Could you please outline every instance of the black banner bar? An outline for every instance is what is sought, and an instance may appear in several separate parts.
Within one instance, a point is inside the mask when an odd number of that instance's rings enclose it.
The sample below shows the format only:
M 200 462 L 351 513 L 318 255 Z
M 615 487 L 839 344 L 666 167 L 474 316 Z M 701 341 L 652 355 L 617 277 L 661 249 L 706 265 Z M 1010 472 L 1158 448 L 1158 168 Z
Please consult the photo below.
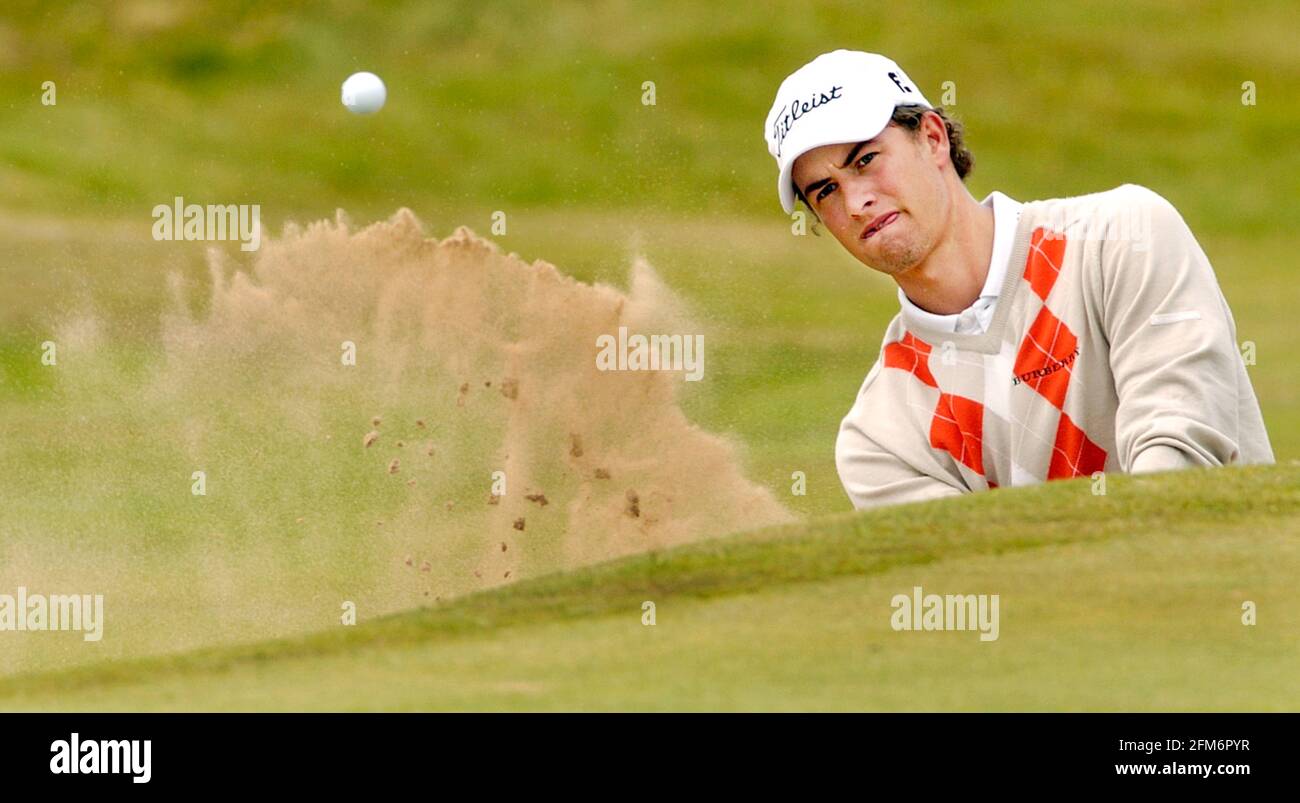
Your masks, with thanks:
M 0 762 L 7 783 L 24 782 L 50 789 L 79 788 L 240 790 L 256 783 L 334 792 L 412 776 L 433 784 L 490 781 L 510 786 L 518 780 L 630 772 L 637 788 L 679 787 L 678 779 L 701 773 L 736 788 L 816 785 L 835 777 L 873 786 L 888 780 L 960 781 L 965 787 L 1003 790 L 1043 788 L 1188 786 L 1229 792 L 1257 782 L 1292 785 L 1297 722 L 1293 714 L 965 714 L 758 715 L 236 714 L 11 714 L 0 717 Z

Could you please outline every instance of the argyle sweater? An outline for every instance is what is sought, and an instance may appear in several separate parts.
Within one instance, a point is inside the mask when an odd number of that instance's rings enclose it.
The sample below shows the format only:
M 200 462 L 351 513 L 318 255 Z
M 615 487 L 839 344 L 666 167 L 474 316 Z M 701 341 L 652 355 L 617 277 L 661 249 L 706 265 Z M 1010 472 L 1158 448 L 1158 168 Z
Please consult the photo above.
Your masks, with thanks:
M 1157 193 L 1128 183 L 1107 192 L 1024 204 L 1006 274 L 990 325 L 982 335 L 932 331 L 896 316 L 887 328 L 880 353 L 841 426 L 836 446 L 837 469 L 847 494 L 857 509 L 1107 472 L 1141 472 L 1236 463 L 1272 463 L 1273 456 L 1259 407 L 1238 346 L 1235 323 L 1208 259 L 1175 208 Z

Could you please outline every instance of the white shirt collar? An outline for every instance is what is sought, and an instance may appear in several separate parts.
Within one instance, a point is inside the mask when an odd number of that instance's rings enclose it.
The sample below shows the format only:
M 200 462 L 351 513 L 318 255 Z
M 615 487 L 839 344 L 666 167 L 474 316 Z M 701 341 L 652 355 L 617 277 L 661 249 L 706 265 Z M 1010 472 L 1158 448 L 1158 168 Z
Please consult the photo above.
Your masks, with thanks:
M 944 332 L 957 332 L 960 324 L 963 329 L 978 326 L 977 332 L 985 331 L 992 316 L 992 310 L 1003 285 L 1019 218 L 1023 205 L 1000 192 L 994 190 L 980 204 L 992 208 L 994 215 L 994 232 L 992 253 L 985 283 L 977 300 L 963 312 L 946 315 L 938 315 L 920 308 L 908 299 L 902 288 L 898 288 L 898 296 L 905 323 Z

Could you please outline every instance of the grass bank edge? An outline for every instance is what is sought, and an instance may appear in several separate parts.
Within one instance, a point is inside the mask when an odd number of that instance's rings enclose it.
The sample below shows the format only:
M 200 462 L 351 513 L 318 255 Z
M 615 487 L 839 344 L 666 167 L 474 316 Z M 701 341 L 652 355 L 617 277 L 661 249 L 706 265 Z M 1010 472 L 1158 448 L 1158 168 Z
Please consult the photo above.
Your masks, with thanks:
M 1137 538 L 1155 528 L 1190 536 L 1211 533 L 1222 526 L 1287 521 L 1300 533 L 1300 465 L 1294 461 L 1278 466 L 1232 467 L 1158 475 L 1106 477 L 1106 494 L 1097 495 L 1089 478 L 856 513 L 838 513 L 590 566 L 577 571 L 547 575 L 346 627 L 255 643 L 216 646 L 183 653 L 112 661 L 69 669 L 14 675 L 0 680 L 0 700 L 42 692 L 125 685 L 152 676 L 212 673 L 275 660 L 323 655 L 364 647 L 389 647 L 441 639 L 486 637 L 501 629 L 553 621 L 579 620 L 640 609 L 643 600 L 689 599 L 700 600 L 747 593 L 766 588 L 883 572 L 901 566 L 1123 538 Z

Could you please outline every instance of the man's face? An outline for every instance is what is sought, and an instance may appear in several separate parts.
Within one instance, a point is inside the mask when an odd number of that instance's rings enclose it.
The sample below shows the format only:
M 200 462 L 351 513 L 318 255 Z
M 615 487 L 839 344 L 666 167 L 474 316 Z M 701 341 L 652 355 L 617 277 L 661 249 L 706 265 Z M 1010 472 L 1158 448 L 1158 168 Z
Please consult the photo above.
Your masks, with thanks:
M 868 266 L 894 277 L 922 262 L 938 242 L 950 210 L 950 199 L 941 168 L 947 156 L 948 142 L 943 124 L 936 115 L 926 115 L 917 135 L 892 123 L 873 140 L 824 146 L 801 155 L 793 165 L 792 179 L 823 224 L 852 255 Z

